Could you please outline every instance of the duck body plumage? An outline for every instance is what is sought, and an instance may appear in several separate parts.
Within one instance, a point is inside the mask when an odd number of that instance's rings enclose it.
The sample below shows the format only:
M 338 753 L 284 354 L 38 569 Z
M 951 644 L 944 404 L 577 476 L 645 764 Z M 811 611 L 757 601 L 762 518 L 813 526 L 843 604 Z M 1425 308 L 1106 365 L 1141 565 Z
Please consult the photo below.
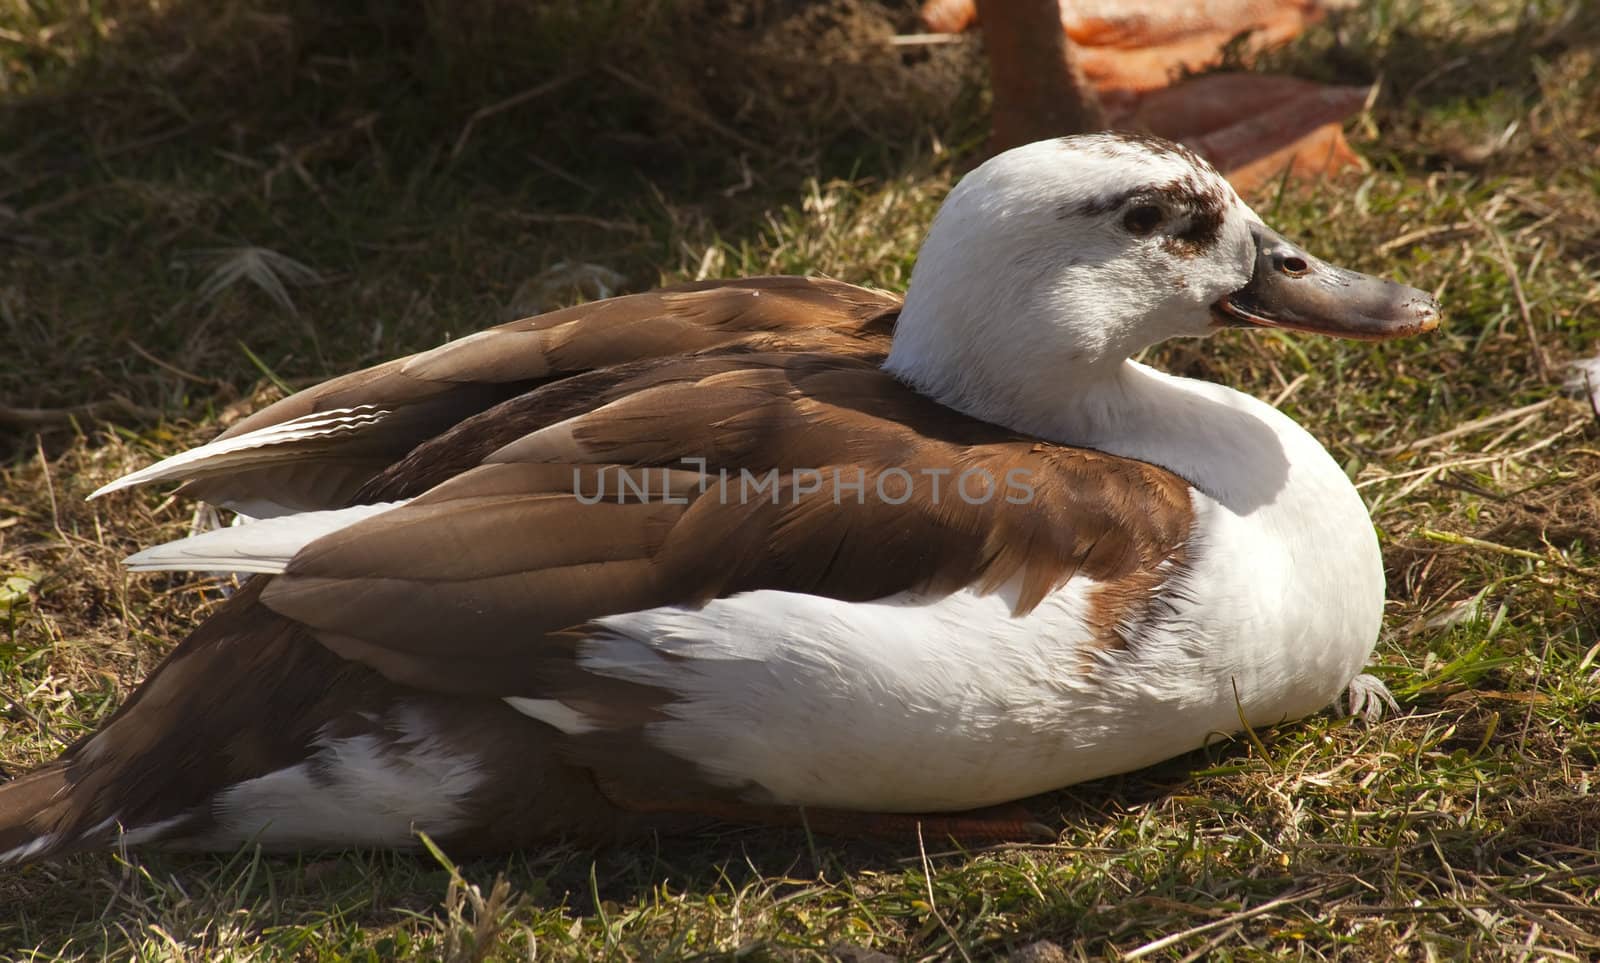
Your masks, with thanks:
M 133 568 L 258 572 L 181 644 L 102 728 L 46 767 L 0 788 L 0 863 L 123 841 L 195 848 L 413 845 L 418 830 L 459 849 L 505 849 L 563 837 L 597 841 L 725 819 L 767 821 L 790 812 L 915 813 L 964 811 L 1151 764 L 1241 728 L 1298 718 L 1331 703 L 1360 670 L 1377 639 L 1383 600 L 1381 557 L 1364 505 L 1337 463 L 1294 421 L 1250 396 L 1120 359 L 1083 376 L 1074 413 L 1043 434 L 945 405 L 893 362 L 901 299 L 837 281 L 780 277 L 706 283 L 601 301 L 502 326 L 315 387 L 262 410 L 216 440 L 107 487 L 184 479 L 187 493 L 261 519 L 149 550 L 129 559 Z

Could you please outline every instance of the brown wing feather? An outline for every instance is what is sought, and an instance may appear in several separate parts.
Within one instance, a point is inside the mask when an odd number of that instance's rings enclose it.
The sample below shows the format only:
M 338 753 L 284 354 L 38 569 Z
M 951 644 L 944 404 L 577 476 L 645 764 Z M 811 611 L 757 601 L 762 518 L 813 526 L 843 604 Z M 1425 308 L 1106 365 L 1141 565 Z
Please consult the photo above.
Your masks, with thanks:
M 189 481 L 184 494 L 212 501 L 247 502 L 261 496 L 298 510 L 341 507 L 361 499 L 360 490 L 375 476 L 423 442 L 508 399 L 575 374 L 742 343 L 768 347 L 787 345 L 881 357 L 900 301 L 894 296 L 823 278 L 769 277 L 733 281 L 703 282 L 589 303 L 501 325 L 417 354 L 329 380 L 269 406 L 234 425 L 219 437 L 229 438 L 317 412 L 369 404 L 392 412 L 379 423 L 362 431 L 305 445 L 274 447 L 270 465 L 240 467 Z
M 484 463 L 429 489 L 408 505 L 311 543 L 262 593 L 267 606 L 308 626 L 331 648 L 404 683 L 437 690 L 498 695 L 547 693 L 571 657 L 564 633 L 607 615 L 770 588 L 864 601 L 912 589 L 945 592 L 972 584 L 989 591 L 1020 579 L 1015 608 L 1023 613 L 1080 570 L 1105 583 L 1154 571 L 1183 544 L 1191 519 L 1187 483 L 1161 468 L 1092 451 L 1041 444 L 950 411 L 914 393 L 869 363 L 849 357 L 731 351 L 669 359 L 610 380 L 580 403 L 551 385 L 508 404 L 505 417 L 527 433 L 489 453 L 466 425 L 429 443 L 371 487 L 372 497 L 395 497 L 412 489 L 404 465 L 430 476 L 464 446 Z M 807 495 L 795 468 L 863 482 L 863 495 L 838 498 L 829 484 Z M 951 486 L 963 470 L 980 470 L 996 481 L 992 498 L 960 497 Z M 879 480 L 899 499 L 898 471 L 920 480 L 902 505 L 878 497 Z M 769 494 L 735 486 L 776 469 L 780 474 Z M 1024 478 L 1032 497 L 1006 497 L 1007 478 Z M 946 489 L 936 499 L 927 480 L 942 471 Z M 602 476 L 612 488 L 604 501 L 582 504 L 597 494 Z

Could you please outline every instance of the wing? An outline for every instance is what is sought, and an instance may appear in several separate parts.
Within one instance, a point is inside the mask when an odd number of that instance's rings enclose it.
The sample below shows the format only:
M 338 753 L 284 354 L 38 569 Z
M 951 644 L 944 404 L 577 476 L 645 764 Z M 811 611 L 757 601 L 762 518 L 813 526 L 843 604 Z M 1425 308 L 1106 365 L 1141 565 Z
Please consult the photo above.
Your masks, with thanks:
M 303 624 L 331 649 L 400 682 L 427 689 L 500 696 L 559 696 L 576 671 L 572 647 L 590 623 L 605 616 L 771 589 L 863 602 L 913 590 L 940 594 L 971 586 L 988 593 L 1012 585 L 1019 614 L 1080 571 L 1107 585 L 1154 571 L 1184 543 L 1191 518 L 1187 483 L 1161 468 L 1097 452 L 1036 443 L 939 407 L 864 361 L 829 356 L 722 351 L 658 362 L 624 379 L 612 371 L 593 394 L 549 384 L 480 418 L 498 420 L 497 433 L 515 436 L 484 455 L 472 421 L 425 444 L 372 481 L 362 498 L 402 505 L 334 524 L 287 557 L 261 597 L 267 606 Z M 271 530 L 249 526 L 212 537 L 271 543 Z M 435 482 L 463 449 L 472 451 L 476 466 Z
M 97 495 L 149 482 L 185 480 L 184 493 L 259 517 L 345 507 L 380 473 L 428 440 L 531 389 L 578 375 L 682 354 L 737 345 L 767 348 L 806 347 L 862 357 L 882 357 L 900 300 L 889 295 L 826 279 L 772 276 L 732 282 L 704 282 L 590 303 L 495 327 L 418 354 L 336 378 L 282 400 L 239 422 L 210 444 L 173 457 L 103 487 Z M 594 389 L 592 380 L 573 387 Z

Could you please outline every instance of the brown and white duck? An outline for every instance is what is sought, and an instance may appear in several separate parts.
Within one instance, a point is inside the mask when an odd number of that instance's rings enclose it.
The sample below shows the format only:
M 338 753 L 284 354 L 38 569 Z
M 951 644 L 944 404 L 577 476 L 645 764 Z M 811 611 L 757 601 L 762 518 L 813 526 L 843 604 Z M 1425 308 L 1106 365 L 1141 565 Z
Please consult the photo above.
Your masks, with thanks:
M 217 439 L 105 487 L 183 480 L 187 493 L 262 519 L 139 552 L 132 568 L 259 572 L 179 645 L 106 724 L 51 763 L 0 788 L 0 862 L 123 843 L 210 849 L 412 845 L 419 830 L 462 850 L 522 846 L 560 837 L 596 840 L 717 820 L 784 822 L 802 810 L 816 829 L 1005 830 L 972 810 L 1160 761 L 1240 728 L 1297 718 L 1329 705 L 1362 669 L 1378 634 L 1385 590 L 1377 542 L 1364 505 L 1341 469 L 1310 434 L 1267 404 L 1223 386 L 1168 375 L 1129 359 L 1157 341 L 1261 325 L 1375 340 L 1433 329 L 1438 308 L 1424 292 L 1326 265 L 1269 230 L 1205 161 L 1164 140 L 1100 133 L 1029 145 L 992 158 L 958 183 L 930 228 L 905 299 L 830 280 L 784 277 L 703 283 L 595 302 L 502 326 L 317 386 L 266 408 Z

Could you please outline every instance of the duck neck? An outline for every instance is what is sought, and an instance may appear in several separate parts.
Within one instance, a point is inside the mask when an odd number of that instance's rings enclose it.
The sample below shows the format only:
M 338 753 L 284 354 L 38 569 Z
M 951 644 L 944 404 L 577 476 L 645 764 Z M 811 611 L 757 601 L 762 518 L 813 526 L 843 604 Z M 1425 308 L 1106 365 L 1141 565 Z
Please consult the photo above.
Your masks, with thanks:
M 895 331 L 884 369 L 926 396 L 973 417 L 1023 433 L 1065 444 L 1093 445 L 1106 425 L 1140 417 L 1143 403 L 1136 368 L 1127 359 L 1146 345 L 1129 341 L 1134 325 L 1116 323 L 1110 310 L 1086 311 L 1065 290 L 1045 285 L 997 285 L 951 284 L 951 277 L 928 273 L 920 261 Z M 1096 325 L 1074 326 L 1072 318 L 1096 317 Z
M 1092 355 L 1087 352 L 1014 352 L 990 345 L 983 351 L 974 350 L 959 362 L 933 358 L 913 339 L 903 339 L 898 331 L 884 368 L 888 373 L 941 404 L 975 418 L 1025 434 L 1068 445 L 1098 447 L 1103 440 L 1131 433 L 1144 434 L 1157 425 L 1162 392 L 1144 376 L 1149 370 L 1128 360 L 1125 355 Z
M 938 378 L 923 367 L 900 365 L 892 351 L 884 369 L 938 402 L 976 418 L 1055 443 L 1094 449 L 1164 467 L 1236 512 L 1245 515 L 1277 500 L 1288 477 L 1291 460 L 1302 462 L 1336 486 L 1349 487 L 1341 471 L 1311 436 L 1289 419 L 1257 399 L 1222 385 L 1170 375 L 1130 360 L 1065 367 L 1046 376 L 1020 377 L 1003 391 L 963 370 L 964 378 Z

